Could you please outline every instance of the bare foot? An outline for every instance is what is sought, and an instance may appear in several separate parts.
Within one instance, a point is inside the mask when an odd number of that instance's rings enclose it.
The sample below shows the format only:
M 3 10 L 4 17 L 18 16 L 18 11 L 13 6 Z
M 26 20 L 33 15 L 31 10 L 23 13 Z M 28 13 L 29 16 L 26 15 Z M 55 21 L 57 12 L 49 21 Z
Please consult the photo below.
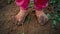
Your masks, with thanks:
M 47 23 L 48 19 L 48 18 L 43 11 L 37 10 L 36 13 L 37 19 L 40 24 L 41 25 L 45 25 Z
M 24 21 L 26 16 L 27 16 L 28 12 L 27 10 L 20 10 L 20 11 L 15 17 L 17 21 L 20 21 L 16 24 L 18 25 L 23 24 Z

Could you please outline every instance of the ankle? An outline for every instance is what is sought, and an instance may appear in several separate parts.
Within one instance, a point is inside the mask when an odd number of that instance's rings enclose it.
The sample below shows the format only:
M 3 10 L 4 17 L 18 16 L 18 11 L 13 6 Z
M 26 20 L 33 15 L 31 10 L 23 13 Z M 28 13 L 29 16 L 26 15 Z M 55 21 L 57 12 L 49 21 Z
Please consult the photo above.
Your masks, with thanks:
M 25 9 L 22 7 L 20 7 L 20 11 L 27 11 L 29 9 Z
M 44 11 L 42 10 L 36 10 L 36 12 L 40 13 Z
M 28 10 L 22 9 L 21 8 L 19 13 L 29 13 Z
M 39 15 L 44 11 L 40 10 L 36 10 L 35 13 L 36 11 L 36 15 Z

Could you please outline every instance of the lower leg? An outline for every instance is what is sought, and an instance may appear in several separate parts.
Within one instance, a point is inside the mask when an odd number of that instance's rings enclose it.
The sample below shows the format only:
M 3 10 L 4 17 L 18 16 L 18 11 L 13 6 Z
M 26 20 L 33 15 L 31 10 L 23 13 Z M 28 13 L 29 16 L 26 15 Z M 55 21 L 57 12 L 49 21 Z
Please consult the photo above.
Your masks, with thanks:
M 36 6 L 34 6 L 36 10 L 35 12 L 36 12 L 37 19 L 40 24 L 42 25 L 46 24 L 46 23 L 48 20 L 48 18 L 42 10 L 43 9 L 47 7 L 47 2 L 50 0 L 34 0 L 34 5 Z
M 15 16 L 16 20 L 20 22 L 21 23 L 17 23 L 19 24 L 24 22 L 25 18 L 29 12 L 21 7 L 20 8 L 20 12 Z
M 20 22 L 21 23 L 17 23 L 19 24 L 24 22 L 26 15 L 27 17 L 28 12 L 27 9 L 28 11 L 28 6 L 30 2 L 30 0 L 16 0 L 16 5 L 20 7 L 20 9 L 19 13 L 15 16 L 16 20 Z
M 47 23 L 48 19 L 48 18 L 45 13 L 41 10 L 37 10 L 35 11 L 36 13 L 37 19 L 40 24 L 41 25 L 45 25 Z

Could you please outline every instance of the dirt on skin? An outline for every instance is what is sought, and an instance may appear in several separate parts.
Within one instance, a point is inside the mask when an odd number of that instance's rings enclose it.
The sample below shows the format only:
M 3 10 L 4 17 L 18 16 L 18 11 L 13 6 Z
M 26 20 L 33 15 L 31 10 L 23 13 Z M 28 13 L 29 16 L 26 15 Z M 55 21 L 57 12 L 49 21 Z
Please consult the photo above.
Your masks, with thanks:
M 13 20 L 9 21 L 9 20 L 19 12 L 19 7 L 16 6 L 15 3 L 11 3 L 13 4 L 8 5 L 1 9 L 0 10 L 0 34 L 22 34 L 20 33 L 29 34 L 60 34 L 60 24 L 59 26 L 60 23 L 57 24 L 58 28 L 58 30 L 54 30 L 52 27 L 52 24 L 50 20 L 46 25 L 42 26 L 38 23 L 34 12 L 30 12 L 28 16 L 32 18 L 31 19 L 29 23 L 28 23 L 26 19 L 25 22 L 22 26 L 15 25 L 14 23 L 18 23 Z M 33 11 L 31 7 L 29 10 L 29 11 Z

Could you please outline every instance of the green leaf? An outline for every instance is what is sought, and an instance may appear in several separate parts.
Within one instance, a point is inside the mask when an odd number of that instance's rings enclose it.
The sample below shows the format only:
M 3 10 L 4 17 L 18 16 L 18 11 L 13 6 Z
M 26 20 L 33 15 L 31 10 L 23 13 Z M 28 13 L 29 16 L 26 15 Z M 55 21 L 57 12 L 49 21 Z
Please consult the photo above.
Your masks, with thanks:
M 60 21 L 60 18 L 58 18 L 58 21 Z
M 53 27 L 56 31 L 57 30 L 56 23 L 57 25 L 57 21 L 55 20 L 53 20 L 52 25 L 53 23 Z
M 60 17 L 57 15 L 55 15 L 55 17 Z
M 55 20 L 58 21 L 59 16 L 57 15 L 55 15 Z
M 60 18 L 58 14 L 54 16 L 56 17 L 55 20 L 60 21 Z
M 57 2 L 54 0 L 50 0 L 50 4 L 53 5 Z
M 33 0 L 30 0 L 30 2 L 29 7 L 33 7 L 34 3 Z
M 26 21 L 27 19 L 28 24 L 29 23 L 31 19 L 30 16 L 27 16 Z
M 56 22 L 58 21 L 54 20 L 52 21 L 53 25 L 56 25 L 58 23 Z
M 51 19 L 53 17 L 48 13 L 46 14 L 49 19 Z
M 23 32 L 19 34 L 24 34 L 24 32 Z

